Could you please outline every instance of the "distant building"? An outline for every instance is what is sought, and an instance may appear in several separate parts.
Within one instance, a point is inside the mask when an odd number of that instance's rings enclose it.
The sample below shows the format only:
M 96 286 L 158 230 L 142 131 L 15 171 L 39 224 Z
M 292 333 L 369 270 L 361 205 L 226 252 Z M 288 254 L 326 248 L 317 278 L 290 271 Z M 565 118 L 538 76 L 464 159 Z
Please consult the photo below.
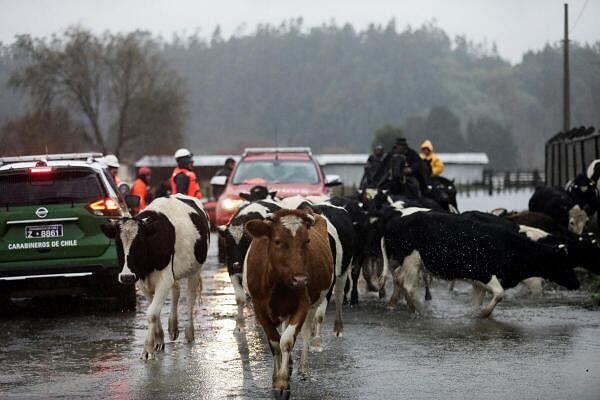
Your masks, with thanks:
M 489 162 L 488 156 L 484 153 L 438 153 L 445 165 L 443 176 L 454 180 L 458 183 L 482 182 L 483 171 Z M 315 157 L 321 166 L 325 174 L 334 174 L 340 176 L 344 186 L 349 187 L 353 186 L 358 187 L 362 178 L 365 164 L 369 154 L 314 154 Z M 221 166 L 223 166 L 226 159 L 230 157 L 238 161 L 240 157 L 239 155 L 195 155 L 194 160 L 195 170 L 200 181 L 205 185 Z M 175 161 L 171 155 L 154 155 L 145 156 L 136 162 L 137 167 L 144 166 L 151 167 L 153 171 L 153 182 L 156 183 L 169 178 L 172 170 L 176 165 Z
M 438 153 L 445 166 L 443 176 L 450 179 L 455 179 L 455 183 L 469 183 L 482 181 L 483 171 L 489 162 L 488 156 L 484 153 Z M 335 174 L 340 176 L 344 186 L 359 186 L 364 170 L 364 166 L 368 158 L 369 154 L 322 154 L 315 155 L 325 174 Z

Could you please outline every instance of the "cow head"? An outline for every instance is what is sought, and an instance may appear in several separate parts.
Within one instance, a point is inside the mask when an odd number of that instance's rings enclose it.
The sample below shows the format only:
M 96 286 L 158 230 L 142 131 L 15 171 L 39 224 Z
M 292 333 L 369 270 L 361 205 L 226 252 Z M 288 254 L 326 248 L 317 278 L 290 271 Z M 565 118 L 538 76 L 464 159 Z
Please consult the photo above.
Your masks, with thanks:
M 589 217 L 585 210 L 581 209 L 577 204 L 568 211 L 569 218 L 568 222 L 568 226 L 569 230 L 579 235 L 582 233 L 589 219 Z
M 218 231 L 220 236 L 224 239 L 226 251 L 225 250 L 227 268 L 230 275 L 242 273 L 243 263 L 244 259 L 249 247 L 251 239 L 244 229 L 244 223 L 248 219 L 238 219 L 234 218 L 228 225 L 219 226 Z M 256 219 L 263 219 L 259 215 Z
M 239 194 L 240 198 L 249 202 L 253 202 L 255 201 L 262 200 L 270 198 L 275 201 L 277 191 L 269 191 L 267 187 L 260 185 L 256 185 L 250 189 L 249 193 L 241 192 Z
M 253 220 L 246 223 L 245 228 L 254 239 L 262 238 L 268 240 L 268 255 L 272 282 L 294 289 L 303 289 L 308 285 L 310 277 L 307 268 L 306 263 L 309 241 L 309 228 L 315 224 L 315 216 L 309 210 L 296 210 L 284 209 L 278 211 L 267 220 Z
M 434 177 L 430 179 L 430 183 L 427 187 L 425 194 L 428 197 L 434 200 L 446 211 L 452 211 L 451 205 L 456 211 L 457 207 L 456 197 L 457 193 L 454 181 L 441 177 Z
M 102 224 L 101 229 L 106 236 L 112 239 L 115 239 L 119 264 L 122 269 L 118 276 L 119 282 L 123 284 L 133 284 L 136 280 L 140 279 L 140 274 L 135 272 L 141 267 L 144 267 L 148 261 L 146 253 L 147 246 L 144 242 L 147 237 L 151 237 L 155 235 L 159 229 L 157 223 L 149 221 L 149 218 L 125 218 L 121 220 Z
M 218 232 L 225 244 L 226 263 L 229 275 L 240 274 L 243 272 L 243 263 L 251 241 L 251 238 L 244 228 L 245 223 L 253 219 L 263 220 L 268 213 L 270 209 L 265 205 L 260 202 L 253 202 L 240 207 L 236 212 L 227 225 L 222 225 L 218 227 Z
M 362 267 L 362 273 L 367 285 L 368 291 L 379 291 L 381 288 L 383 269 L 383 261 L 381 249 L 381 240 L 384 234 L 386 218 L 387 213 L 391 207 L 385 206 L 380 210 L 372 210 L 367 213 L 365 219 L 365 233 L 363 245 L 364 250 L 364 255 Z
M 540 274 L 543 278 L 548 279 L 570 290 L 575 290 L 580 287 L 580 283 L 576 275 L 572 265 L 568 261 L 568 254 L 566 246 L 563 243 L 555 247 L 555 254 L 550 257 L 544 264 Z
M 587 233 L 579 236 L 578 240 L 572 248 L 571 253 L 576 264 L 595 274 L 600 274 L 600 265 L 597 260 L 600 260 L 600 247 L 598 246 L 598 242 L 593 233 Z

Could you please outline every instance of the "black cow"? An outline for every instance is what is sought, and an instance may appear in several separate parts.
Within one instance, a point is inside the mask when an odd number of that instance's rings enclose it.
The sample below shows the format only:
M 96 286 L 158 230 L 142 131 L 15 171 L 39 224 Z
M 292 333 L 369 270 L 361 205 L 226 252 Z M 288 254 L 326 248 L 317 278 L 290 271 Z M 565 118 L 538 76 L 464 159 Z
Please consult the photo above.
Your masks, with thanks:
M 475 281 L 479 289 L 476 298 L 476 303 L 481 304 L 485 291 L 490 291 L 493 297 L 489 305 L 482 309 L 480 314 L 483 318 L 489 316 L 498 302 L 502 300 L 504 288 L 512 288 L 525 279 L 531 277 L 542 277 L 553 281 L 569 289 L 578 289 L 579 283 L 572 268 L 568 266 L 566 253 L 563 249 L 534 242 L 527 238 L 492 224 L 479 222 L 462 216 L 438 212 L 406 209 L 400 212 L 395 210 L 383 216 L 385 223 L 382 234 L 383 239 L 384 269 L 390 269 L 393 273 L 396 290 L 390 301 L 391 307 L 398 301 L 401 294 L 405 295 L 410 310 L 416 310 L 415 290 L 418 286 L 421 267 L 433 274 L 446 280 L 467 279 Z
M 458 209 L 456 197 L 457 191 L 453 180 L 450 180 L 441 176 L 436 177 L 431 177 L 427 186 L 427 189 L 424 193 L 425 196 L 432 199 L 446 211 L 456 213 L 458 213 Z
M 581 234 L 589 218 L 588 214 L 584 211 L 582 206 L 576 202 L 573 195 L 569 192 L 563 189 L 544 187 L 537 187 L 529 202 L 529 211 L 540 212 L 545 214 L 551 217 L 560 224 L 577 234 Z
M 209 241 L 209 220 L 201 202 L 194 198 L 178 194 L 173 196 L 157 198 L 145 209 L 133 218 L 124 219 L 118 222 L 102 224 L 102 230 L 107 236 L 116 240 L 117 254 L 122 270 L 118 278 L 121 283 L 131 283 L 141 279 L 143 291 L 150 302 L 147 312 L 147 317 L 149 325 L 142 355 L 142 359 L 153 359 L 156 352 L 164 349 L 164 335 L 160 319 L 160 312 L 169 290 L 172 290 L 172 303 L 169 321 L 169 333 L 172 341 L 178 337 L 177 307 L 179 296 L 179 280 L 187 277 L 187 304 L 189 316 L 185 332 L 188 343 L 194 340 L 193 312 L 197 294 L 201 292 L 202 284 L 200 274 L 201 266 L 206 260 Z
M 240 207 L 227 225 L 219 226 L 218 232 L 225 244 L 226 263 L 229 276 L 234 288 L 236 303 L 238 307 L 238 313 L 236 319 L 238 330 L 244 326 L 244 321 L 243 308 L 246 303 L 246 296 L 243 286 L 243 263 L 252 239 L 246 231 L 244 227 L 246 222 L 257 219 L 264 220 L 268 214 L 273 213 L 282 208 L 277 201 L 265 200 L 261 200 L 245 204 Z

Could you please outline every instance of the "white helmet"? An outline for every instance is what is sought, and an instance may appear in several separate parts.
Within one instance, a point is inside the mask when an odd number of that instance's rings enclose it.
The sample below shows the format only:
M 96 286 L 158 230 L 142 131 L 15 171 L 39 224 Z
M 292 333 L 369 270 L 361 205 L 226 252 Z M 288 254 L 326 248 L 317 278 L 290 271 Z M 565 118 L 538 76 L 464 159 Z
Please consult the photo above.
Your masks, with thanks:
M 179 158 L 192 156 L 192 154 L 189 150 L 184 148 L 180 148 L 175 152 L 174 157 L 175 159 L 179 159 Z
M 102 161 L 108 166 L 110 167 L 117 168 L 120 166 L 118 158 L 115 155 L 111 154 L 105 156 Z

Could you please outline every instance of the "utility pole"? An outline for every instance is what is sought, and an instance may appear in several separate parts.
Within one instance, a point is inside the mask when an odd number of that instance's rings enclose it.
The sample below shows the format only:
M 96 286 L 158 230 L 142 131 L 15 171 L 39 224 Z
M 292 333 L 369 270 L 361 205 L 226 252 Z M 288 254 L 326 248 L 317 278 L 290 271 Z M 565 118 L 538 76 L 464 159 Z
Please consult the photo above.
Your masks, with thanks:
M 569 59 L 569 40 L 568 36 L 569 32 L 568 21 L 568 4 L 564 3 L 564 30 L 563 53 L 564 66 L 563 67 L 563 132 L 567 132 L 571 129 L 570 114 L 570 82 Z

